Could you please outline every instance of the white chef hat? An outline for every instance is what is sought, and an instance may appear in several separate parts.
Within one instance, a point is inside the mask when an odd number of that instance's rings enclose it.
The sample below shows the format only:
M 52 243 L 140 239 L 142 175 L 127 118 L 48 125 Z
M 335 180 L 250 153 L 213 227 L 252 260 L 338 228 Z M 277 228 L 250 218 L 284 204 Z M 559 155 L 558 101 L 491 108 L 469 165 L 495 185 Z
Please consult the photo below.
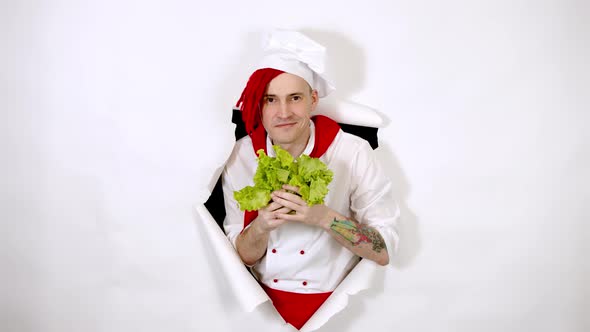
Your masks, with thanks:
M 326 96 L 336 89 L 334 86 L 325 76 L 325 65 L 326 51 L 325 47 L 304 35 L 296 31 L 278 29 L 274 29 L 267 34 L 263 42 L 263 49 L 264 55 L 261 61 L 257 64 L 255 69 L 270 68 L 276 69 L 302 77 L 313 89 L 318 91 L 318 96 L 322 97 Z

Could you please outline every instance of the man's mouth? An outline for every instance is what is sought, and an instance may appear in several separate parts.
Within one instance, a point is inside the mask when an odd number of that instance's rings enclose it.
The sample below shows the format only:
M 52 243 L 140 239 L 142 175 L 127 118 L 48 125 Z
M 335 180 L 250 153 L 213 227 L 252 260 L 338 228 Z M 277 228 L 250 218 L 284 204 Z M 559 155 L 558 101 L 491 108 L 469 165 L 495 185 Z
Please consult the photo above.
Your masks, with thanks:
M 292 126 L 296 124 L 297 123 L 283 123 L 285 124 L 281 124 L 275 125 L 275 127 L 280 128 L 287 128 Z

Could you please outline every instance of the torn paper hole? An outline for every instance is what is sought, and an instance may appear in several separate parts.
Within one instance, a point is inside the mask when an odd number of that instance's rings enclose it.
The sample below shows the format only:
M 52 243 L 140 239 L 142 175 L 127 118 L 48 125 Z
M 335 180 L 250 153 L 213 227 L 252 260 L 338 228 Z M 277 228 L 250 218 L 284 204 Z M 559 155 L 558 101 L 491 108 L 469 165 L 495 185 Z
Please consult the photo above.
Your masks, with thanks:
M 252 312 L 265 302 L 271 300 L 242 262 L 232 245 L 227 238 L 222 228 L 208 209 L 205 204 L 213 192 L 218 179 L 223 170 L 223 164 L 216 169 L 209 182 L 209 187 L 200 195 L 199 200 L 194 206 L 198 216 L 199 229 L 206 234 L 206 238 L 210 240 L 210 245 L 219 258 L 214 261 L 219 263 L 222 270 L 226 276 L 231 276 L 232 281 L 230 285 L 240 308 L 247 312 Z M 349 296 L 370 288 L 377 274 L 382 267 L 367 259 L 363 259 L 357 264 L 322 305 L 300 330 L 305 331 L 315 331 L 325 324 L 328 320 L 347 306 Z M 339 123 L 378 128 L 383 126 L 384 122 L 377 112 L 369 108 L 356 104 L 341 102 L 324 103 L 325 107 L 316 109 L 315 114 L 327 115 Z

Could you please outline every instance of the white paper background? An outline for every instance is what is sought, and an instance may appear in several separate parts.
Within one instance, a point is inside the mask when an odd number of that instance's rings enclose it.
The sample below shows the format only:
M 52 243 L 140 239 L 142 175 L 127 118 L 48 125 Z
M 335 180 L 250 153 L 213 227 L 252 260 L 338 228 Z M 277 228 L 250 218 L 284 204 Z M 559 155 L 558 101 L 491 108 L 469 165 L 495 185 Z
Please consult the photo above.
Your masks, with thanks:
M 205 2 L 177 1 L 5 1 L 0 3 L 0 331 L 45 331 L 277 331 L 275 323 L 266 321 L 260 313 L 246 314 L 239 311 L 205 237 L 191 206 L 202 198 L 211 175 L 230 153 L 233 131 L 229 116 L 257 56 L 261 31 L 272 26 L 300 29 L 329 48 L 328 71 L 339 89 L 335 97 L 372 106 L 386 117 L 390 125 L 380 131 L 380 156 L 397 185 L 396 194 L 403 209 L 401 252 L 394 267 L 386 272 L 375 288 L 351 299 L 348 307 L 319 331 L 589 331 L 589 228 L 590 208 L 589 65 L 590 10 L 587 1 L 368 1 L 233 2 L 220 0 Z

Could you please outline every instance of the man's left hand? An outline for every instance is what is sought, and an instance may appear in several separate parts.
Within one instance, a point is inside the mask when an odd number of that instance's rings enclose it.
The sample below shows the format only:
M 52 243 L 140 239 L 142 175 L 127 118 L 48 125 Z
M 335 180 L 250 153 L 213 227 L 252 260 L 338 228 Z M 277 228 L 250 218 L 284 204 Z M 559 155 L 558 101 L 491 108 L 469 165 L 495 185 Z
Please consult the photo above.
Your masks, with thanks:
M 319 204 L 310 206 L 299 196 L 299 188 L 294 186 L 284 185 L 283 187 L 284 191 L 276 191 L 271 194 L 272 200 L 280 204 L 285 207 L 289 208 L 295 212 L 295 214 L 277 213 L 277 218 L 289 221 L 301 222 L 310 225 L 318 226 L 328 230 L 330 229 L 330 225 L 336 214 L 333 210 L 323 204 Z M 290 193 L 294 192 L 298 194 Z

